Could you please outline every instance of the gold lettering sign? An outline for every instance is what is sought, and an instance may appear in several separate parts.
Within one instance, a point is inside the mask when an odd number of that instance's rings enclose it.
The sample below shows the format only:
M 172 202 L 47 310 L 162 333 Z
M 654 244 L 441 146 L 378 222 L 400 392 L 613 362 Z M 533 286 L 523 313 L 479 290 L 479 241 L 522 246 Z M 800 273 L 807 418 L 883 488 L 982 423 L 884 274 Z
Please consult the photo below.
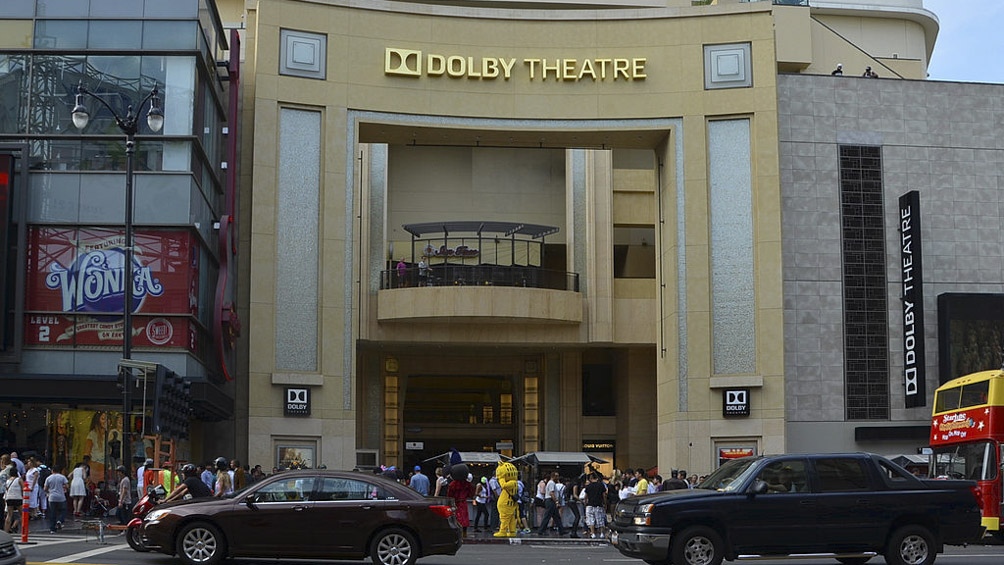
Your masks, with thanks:
M 429 53 L 423 55 L 422 51 L 387 47 L 385 51 L 385 75 L 416 77 L 446 77 L 456 79 L 483 80 L 511 80 L 517 72 L 523 72 L 529 81 L 579 82 L 585 80 L 596 82 L 641 81 L 647 78 L 646 70 L 647 58 L 642 57 L 628 58 L 533 58 L 481 57 Z

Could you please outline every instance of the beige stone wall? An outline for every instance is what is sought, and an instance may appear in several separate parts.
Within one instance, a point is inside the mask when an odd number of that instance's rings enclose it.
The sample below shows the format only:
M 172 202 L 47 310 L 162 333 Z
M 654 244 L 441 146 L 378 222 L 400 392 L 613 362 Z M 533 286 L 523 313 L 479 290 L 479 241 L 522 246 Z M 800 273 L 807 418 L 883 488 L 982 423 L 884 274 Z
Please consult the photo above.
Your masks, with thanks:
M 604 346 L 617 352 L 614 365 L 623 388 L 614 428 L 620 466 L 670 465 L 684 459 L 693 470 L 711 467 L 713 438 L 742 432 L 766 446 L 783 445 L 781 368 L 780 263 L 774 42 L 770 6 L 737 5 L 722 14 L 687 17 L 672 9 L 664 17 L 575 19 L 558 17 L 545 21 L 466 17 L 437 17 L 429 14 L 346 8 L 332 4 L 278 0 L 258 3 L 249 20 L 245 107 L 253 118 L 253 144 L 243 145 L 253 180 L 244 178 L 243 201 L 250 211 L 249 255 L 249 454 L 252 461 L 271 461 L 275 442 L 298 437 L 316 439 L 322 461 L 332 467 L 352 467 L 355 447 L 372 443 L 371 409 L 372 388 L 386 385 L 382 375 L 357 374 L 358 338 L 364 337 L 371 346 L 399 352 L 423 344 L 491 346 L 514 358 L 541 353 L 544 343 L 560 353 L 556 373 L 540 374 L 540 435 L 543 449 L 574 449 L 584 433 L 610 421 L 582 418 L 578 390 L 581 348 Z M 409 115 L 471 120 L 462 127 L 437 128 L 435 123 L 424 123 L 414 134 L 471 147 L 470 127 L 526 141 L 528 130 L 558 147 L 596 147 L 584 154 L 585 225 L 575 229 L 571 152 L 563 154 L 565 242 L 586 254 L 581 323 L 473 322 L 428 319 L 420 322 L 380 322 L 384 297 L 362 284 L 346 289 L 344 273 L 350 265 L 352 281 L 369 280 L 366 235 L 373 219 L 354 207 L 370 200 L 365 143 L 406 144 Z M 755 392 L 754 416 L 741 422 L 722 422 L 719 392 L 711 385 L 708 201 L 705 125 L 708 118 L 750 115 L 753 127 L 758 375 L 764 385 Z M 317 373 L 280 373 L 274 368 L 275 240 L 277 115 L 282 106 L 322 111 L 324 168 L 322 176 L 319 308 L 322 355 Z M 403 77 L 384 73 L 386 48 L 409 49 L 446 56 L 569 59 L 577 70 L 586 59 L 619 58 L 645 63 L 635 80 L 530 79 L 528 66 L 518 62 L 510 79 Z M 612 270 L 613 225 L 656 225 L 658 198 L 664 202 L 662 237 L 656 244 L 660 279 L 614 280 Z M 753 49 L 753 88 L 712 91 L 704 89 L 703 45 L 749 41 Z M 280 27 L 327 35 L 327 80 L 314 80 L 278 75 Z M 678 184 L 685 188 L 687 212 L 686 253 L 688 401 L 680 407 L 676 260 L 675 197 Z M 393 229 L 415 217 L 431 217 L 418 194 L 407 194 L 412 183 L 390 180 L 386 227 Z M 312 387 L 315 413 L 308 419 L 283 418 L 280 392 L 286 383 Z M 615 169 L 608 146 L 642 147 L 659 155 L 650 170 L 625 172 Z M 360 146 L 349 147 L 350 111 L 372 113 Z M 683 127 L 659 129 L 654 137 L 646 121 L 676 118 Z M 676 143 L 683 145 L 683 179 L 676 177 Z M 576 122 L 604 120 L 604 128 L 578 130 Z M 551 377 L 571 394 L 547 393 Z M 502 181 L 496 177 L 483 186 L 496 197 Z M 436 162 L 452 150 L 430 150 L 424 155 Z M 465 185 L 461 176 L 450 181 L 454 194 Z M 555 215 L 559 205 L 549 203 L 543 213 Z M 358 167 L 350 183 L 348 166 Z

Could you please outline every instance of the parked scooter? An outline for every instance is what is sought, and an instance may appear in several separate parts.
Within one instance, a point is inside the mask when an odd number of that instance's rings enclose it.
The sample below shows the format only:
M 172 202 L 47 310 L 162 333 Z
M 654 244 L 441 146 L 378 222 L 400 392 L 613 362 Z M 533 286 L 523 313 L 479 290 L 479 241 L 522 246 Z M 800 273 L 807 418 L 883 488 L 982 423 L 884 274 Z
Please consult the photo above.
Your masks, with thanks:
M 133 509 L 133 517 L 127 525 L 126 535 L 129 546 L 136 551 L 141 552 L 147 552 L 151 549 L 146 547 L 142 537 L 142 522 L 145 516 L 161 501 L 166 497 L 168 493 L 162 485 L 158 485 L 148 490 L 147 494 L 141 498 Z

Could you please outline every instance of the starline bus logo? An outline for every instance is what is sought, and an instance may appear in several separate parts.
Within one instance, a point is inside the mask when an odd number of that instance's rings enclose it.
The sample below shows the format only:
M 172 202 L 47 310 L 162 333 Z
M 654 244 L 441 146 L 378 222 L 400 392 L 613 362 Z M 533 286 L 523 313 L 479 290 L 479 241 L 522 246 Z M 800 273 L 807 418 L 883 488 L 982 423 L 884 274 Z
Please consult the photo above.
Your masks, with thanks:
M 971 418 L 965 413 L 959 413 L 955 414 L 945 414 L 938 425 L 938 430 L 941 432 L 966 429 L 971 428 L 975 426 L 975 420 Z

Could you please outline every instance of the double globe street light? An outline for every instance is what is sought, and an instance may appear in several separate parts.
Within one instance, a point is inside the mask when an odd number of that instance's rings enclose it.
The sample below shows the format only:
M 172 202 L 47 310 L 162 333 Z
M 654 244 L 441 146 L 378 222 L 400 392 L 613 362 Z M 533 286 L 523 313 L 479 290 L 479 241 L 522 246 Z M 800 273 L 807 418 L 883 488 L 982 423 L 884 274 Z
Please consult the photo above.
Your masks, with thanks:
M 123 342 L 122 355 L 124 363 L 118 364 L 123 386 L 123 425 L 122 460 L 127 466 L 130 462 L 129 419 L 130 402 L 132 331 L 132 305 L 134 281 L 133 256 L 133 186 L 135 143 L 135 135 L 139 128 L 138 114 L 133 112 L 133 106 L 129 104 L 126 117 L 120 117 L 107 101 L 98 95 L 87 90 L 81 81 L 78 85 L 71 117 L 74 126 L 80 130 L 85 129 L 90 120 L 90 114 L 84 103 L 84 97 L 88 96 L 96 100 L 111 113 L 117 126 L 126 137 L 125 151 L 126 159 L 126 173 L 124 225 L 124 259 L 122 276 L 123 292 Z M 160 106 L 159 90 L 156 84 L 136 107 L 139 112 L 149 100 L 150 106 L 146 116 L 147 125 L 154 134 L 162 129 L 164 122 L 163 111 Z

